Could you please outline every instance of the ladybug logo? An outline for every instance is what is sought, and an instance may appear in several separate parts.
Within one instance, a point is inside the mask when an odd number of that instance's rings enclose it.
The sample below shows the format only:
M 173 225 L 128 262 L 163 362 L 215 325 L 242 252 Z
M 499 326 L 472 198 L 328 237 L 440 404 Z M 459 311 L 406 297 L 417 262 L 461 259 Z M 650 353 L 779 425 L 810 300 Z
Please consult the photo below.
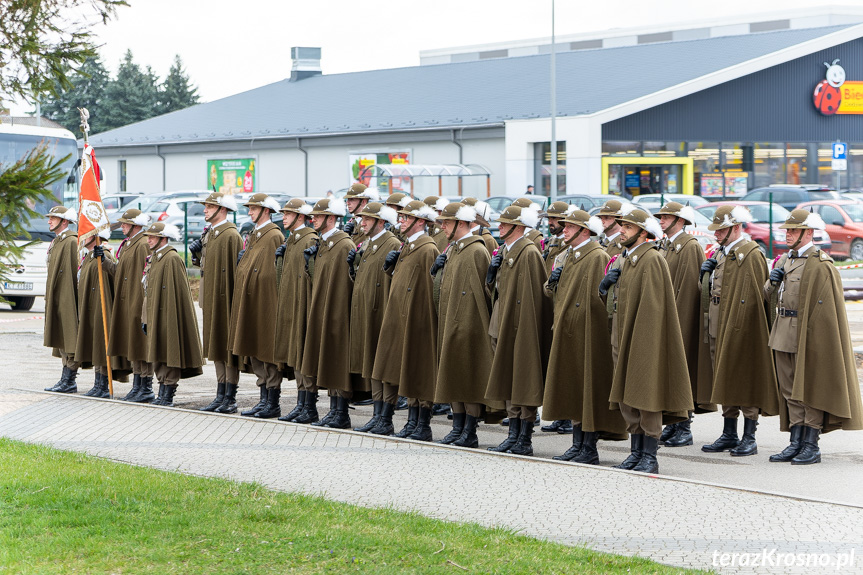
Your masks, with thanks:
M 814 105 L 822 115 L 832 115 L 836 113 L 841 103 L 841 92 L 839 88 L 844 84 L 846 77 L 845 70 L 838 64 L 839 60 L 837 58 L 832 64 L 824 63 L 827 68 L 826 75 L 826 79 L 820 82 L 815 88 L 813 95 Z

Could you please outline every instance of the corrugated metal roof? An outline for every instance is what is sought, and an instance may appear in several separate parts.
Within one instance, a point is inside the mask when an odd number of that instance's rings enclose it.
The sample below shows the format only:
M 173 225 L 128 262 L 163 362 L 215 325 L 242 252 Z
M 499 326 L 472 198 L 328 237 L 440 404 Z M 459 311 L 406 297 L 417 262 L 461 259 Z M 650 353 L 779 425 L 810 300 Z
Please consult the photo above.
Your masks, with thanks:
M 295 82 L 283 81 L 92 136 L 89 141 L 95 146 L 141 145 L 389 131 L 499 124 L 507 120 L 549 117 L 549 56 L 541 55 L 318 76 Z M 746 61 L 847 28 L 847 26 L 813 28 L 562 53 L 557 55 L 558 117 L 577 116 L 600 111 Z

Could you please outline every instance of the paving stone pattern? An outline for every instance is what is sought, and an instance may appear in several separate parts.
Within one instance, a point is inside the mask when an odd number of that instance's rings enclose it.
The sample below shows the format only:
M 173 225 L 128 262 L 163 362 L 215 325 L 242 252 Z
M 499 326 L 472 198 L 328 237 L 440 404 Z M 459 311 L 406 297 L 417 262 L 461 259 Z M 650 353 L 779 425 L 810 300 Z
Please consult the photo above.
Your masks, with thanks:
M 619 554 L 644 556 L 669 565 L 714 569 L 723 573 L 863 573 L 863 508 L 780 496 L 630 472 L 442 446 L 249 418 L 20 390 L 7 387 L 0 391 L 0 436 L 171 471 L 260 483 L 276 490 L 321 495 L 329 499 L 374 507 L 388 507 L 452 521 L 470 521 L 510 528 L 535 537 Z M 842 571 L 827 567 L 771 565 L 715 568 L 716 553 L 769 553 L 774 549 L 779 553 L 855 554 L 856 565 Z

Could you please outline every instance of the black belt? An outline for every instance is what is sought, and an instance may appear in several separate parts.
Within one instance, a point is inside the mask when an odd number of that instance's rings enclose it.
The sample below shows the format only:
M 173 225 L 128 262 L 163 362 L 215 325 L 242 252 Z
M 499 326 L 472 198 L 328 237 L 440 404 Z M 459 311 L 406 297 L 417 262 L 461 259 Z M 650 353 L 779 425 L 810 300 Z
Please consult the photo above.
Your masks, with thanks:
M 718 305 L 720 302 L 720 296 L 711 296 L 710 300 L 711 300 L 712 303 Z
M 797 317 L 798 315 L 798 311 L 796 310 L 792 310 L 784 308 L 779 308 L 778 313 L 779 317 Z

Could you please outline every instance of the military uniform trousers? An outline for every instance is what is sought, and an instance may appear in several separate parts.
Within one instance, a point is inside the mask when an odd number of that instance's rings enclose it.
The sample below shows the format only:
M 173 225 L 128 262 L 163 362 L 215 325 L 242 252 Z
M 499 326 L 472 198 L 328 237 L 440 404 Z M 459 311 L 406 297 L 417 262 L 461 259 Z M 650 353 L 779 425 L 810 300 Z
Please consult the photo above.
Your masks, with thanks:
M 535 420 L 537 412 L 538 406 L 525 406 L 515 405 L 509 400 L 505 400 L 505 405 L 507 413 L 507 417 L 511 419 Z M 496 353 L 498 340 L 497 335 L 499 332 L 499 324 L 500 323 L 498 302 L 495 302 L 490 320 L 489 335 L 491 336 L 492 352 Z M 455 411 L 454 409 L 454 413 L 461 413 Z
M 217 379 L 217 383 L 226 383 L 234 385 L 237 385 L 239 381 L 239 368 L 236 366 L 229 366 L 223 361 L 214 361 L 215 370 Z
M 788 426 L 804 425 L 811 428 L 821 430 L 824 422 L 824 411 L 810 407 L 799 401 L 791 398 L 796 365 L 796 354 L 774 350 L 774 355 L 780 391 L 787 403 L 789 419 Z
M 303 390 L 309 392 L 316 393 L 318 389 L 316 383 L 316 378 L 302 374 L 295 370 L 294 370 L 296 381 L 298 391 L 299 390 Z
M 250 357 L 252 369 L 257 378 L 257 387 L 266 386 L 267 389 L 280 389 L 283 376 L 277 365 L 265 362 L 253 357 Z
M 142 376 L 143 377 L 151 377 L 154 375 L 153 364 L 143 360 L 134 360 L 130 362 L 133 370 L 133 374 Z M 218 366 L 217 368 L 217 376 L 218 374 Z
M 177 386 L 181 375 L 181 369 L 176 367 L 170 367 L 166 364 L 161 362 L 152 363 L 154 372 L 158 382 L 167 386 Z
M 73 353 L 68 353 L 62 350 L 57 350 L 61 360 L 63 366 L 73 371 L 73 372 L 78 370 L 80 366 L 80 363 L 75 361 Z
M 478 419 L 483 416 L 483 405 L 477 403 L 451 402 L 451 408 L 453 412 L 458 414 L 465 413 L 473 417 Z
M 398 386 L 391 385 L 372 378 L 369 380 L 372 392 L 372 397 L 373 401 L 382 401 L 392 405 L 396 405 L 398 400 Z
M 662 429 L 662 413 L 637 409 L 624 404 L 620 402 L 619 406 L 621 414 L 627 426 L 627 432 L 633 435 L 645 435 L 659 439 Z

